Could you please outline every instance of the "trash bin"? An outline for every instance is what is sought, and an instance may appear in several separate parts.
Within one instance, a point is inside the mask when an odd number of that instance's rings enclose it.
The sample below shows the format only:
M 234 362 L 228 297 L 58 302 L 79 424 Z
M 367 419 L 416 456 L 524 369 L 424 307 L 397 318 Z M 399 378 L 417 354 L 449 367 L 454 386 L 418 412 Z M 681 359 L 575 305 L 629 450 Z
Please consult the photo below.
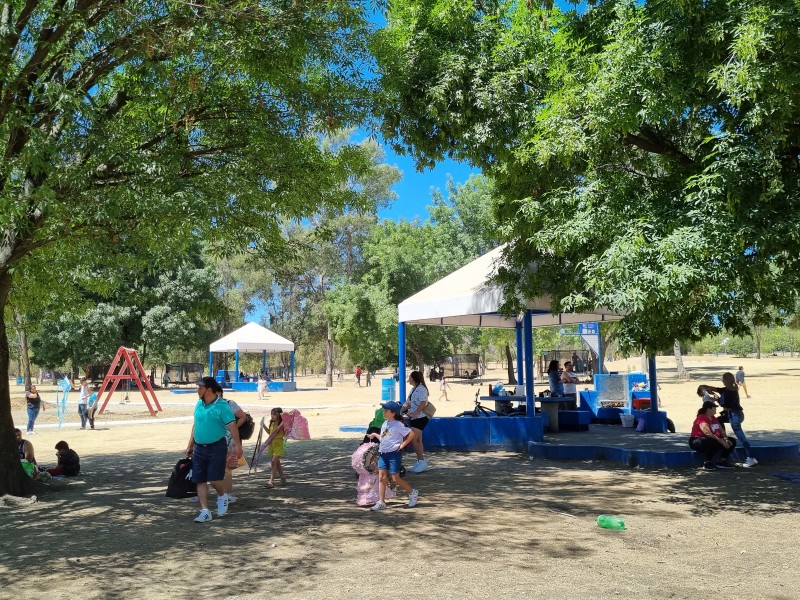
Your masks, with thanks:
M 395 380 L 392 378 L 383 378 L 381 381 L 382 384 L 381 389 L 381 402 L 395 401 Z
M 20 376 L 19 375 L 16 379 L 16 384 L 18 385 L 22 385 L 24 382 L 24 377 Z

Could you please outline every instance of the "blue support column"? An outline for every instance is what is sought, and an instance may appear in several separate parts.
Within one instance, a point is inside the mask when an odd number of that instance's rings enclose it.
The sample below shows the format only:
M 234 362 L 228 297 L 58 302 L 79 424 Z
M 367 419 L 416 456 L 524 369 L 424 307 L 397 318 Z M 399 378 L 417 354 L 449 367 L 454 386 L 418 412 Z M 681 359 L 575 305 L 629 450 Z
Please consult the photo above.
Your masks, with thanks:
M 666 412 L 659 411 L 658 402 L 658 388 L 655 355 L 648 355 L 648 374 L 651 400 L 650 405 L 650 409 L 636 414 L 641 414 L 644 418 L 646 422 L 646 431 L 652 433 L 664 433 L 667 431 L 666 424 Z
M 534 404 L 534 385 L 533 362 L 533 346 L 532 323 L 532 316 L 530 311 L 526 309 L 523 319 L 523 328 L 524 346 L 525 354 L 524 358 L 525 372 L 524 380 L 526 399 L 526 406 L 527 416 L 533 417 L 535 413 Z
M 524 357 L 523 340 L 522 323 L 518 320 L 515 327 L 516 339 L 516 348 L 517 352 L 516 361 L 517 377 L 519 385 L 523 385 L 526 380 L 523 373 L 523 355 Z
M 267 355 L 266 351 L 262 351 L 262 370 L 266 375 L 267 365 Z
M 294 382 L 295 380 L 295 351 L 291 351 L 290 360 L 290 381 Z
M 406 371 L 406 362 L 405 358 L 406 354 L 405 350 L 406 346 L 406 324 L 403 322 L 398 323 L 398 363 L 399 385 L 399 396 L 398 400 L 402 404 L 403 400 L 406 396 L 406 382 L 407 378 Z
M 239 350 L 235 350 L 235 372 L 234 381 L 237 382 L 239 381 L 240 363 Z
M 213 352 L 209 352 L 209 371 L 208 375 L 212 377 L 216 376 L 213 372 Z

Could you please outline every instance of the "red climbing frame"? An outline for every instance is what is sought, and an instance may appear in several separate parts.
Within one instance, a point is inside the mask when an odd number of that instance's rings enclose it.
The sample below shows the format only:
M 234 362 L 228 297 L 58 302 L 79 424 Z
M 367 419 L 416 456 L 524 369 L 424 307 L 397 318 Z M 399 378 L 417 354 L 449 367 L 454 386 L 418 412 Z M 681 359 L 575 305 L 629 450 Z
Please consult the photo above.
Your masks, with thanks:
M 148 377 L 145 376 L 145 371 L 136 351 L 125 347 L 120 347 L 104 379 L 98 394 L 98 400 L 102 399 L 103 394 L 108 390 L 107 395 L 98 412 L 102 414 L 118 385 L 121 380 L 133 380 L 136 384 L 144 399 L 151 414 L 155 417 L 156 411 L 162 411 Z M 152 406 L 147 394 L 148 390 L 157 409 L 155 411 Z

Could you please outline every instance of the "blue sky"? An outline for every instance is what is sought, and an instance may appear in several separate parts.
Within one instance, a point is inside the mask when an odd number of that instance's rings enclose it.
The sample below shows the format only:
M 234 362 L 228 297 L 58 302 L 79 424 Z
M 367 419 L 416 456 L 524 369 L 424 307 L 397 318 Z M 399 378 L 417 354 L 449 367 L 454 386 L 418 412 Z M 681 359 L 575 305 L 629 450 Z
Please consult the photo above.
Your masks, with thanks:
M 448 175 L 457 183 L 464 183 L 472 173 L 480 173 L 477 169 L 472 168 L 468 165 L 449 160 L 441 162 L 433 169 L 421 173 L 416 171 L 413 161 L 410 157 L 396 155 L 387 146 L 386 151 L 386 163 L 397 167 L 403 172 L 403 179 L 392 188 L 399 197 L 392 206 L 379 212 L 379 216 L 386 219 L 397 220 L 401 219 L 412 220 L 417 217 L 423 220 L 428 216 L 427 206 L 431 203 L 431 188 L 439 188 L 445 195 Z

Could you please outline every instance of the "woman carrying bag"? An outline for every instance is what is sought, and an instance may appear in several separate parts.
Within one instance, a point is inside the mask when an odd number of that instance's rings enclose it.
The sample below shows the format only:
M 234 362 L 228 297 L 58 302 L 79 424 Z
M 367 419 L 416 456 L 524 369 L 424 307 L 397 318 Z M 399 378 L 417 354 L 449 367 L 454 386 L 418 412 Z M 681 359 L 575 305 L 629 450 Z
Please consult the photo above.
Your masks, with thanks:
M 401 409 L 410 420 L 409 424 L 414 432 L 412 445 L 417 457 L 416 463 L 407 470 L 410 472 L 419 473 L 429 469 L 424 457 L 424 452 L 422 436 L 422 432 L 429 422 L 429 417 L 426 412 L 430 413 L 429 404 L 429 393 L 421 371 L 412 371 L 409 376 L 408 382 L 412 388 L 407 400 Z

